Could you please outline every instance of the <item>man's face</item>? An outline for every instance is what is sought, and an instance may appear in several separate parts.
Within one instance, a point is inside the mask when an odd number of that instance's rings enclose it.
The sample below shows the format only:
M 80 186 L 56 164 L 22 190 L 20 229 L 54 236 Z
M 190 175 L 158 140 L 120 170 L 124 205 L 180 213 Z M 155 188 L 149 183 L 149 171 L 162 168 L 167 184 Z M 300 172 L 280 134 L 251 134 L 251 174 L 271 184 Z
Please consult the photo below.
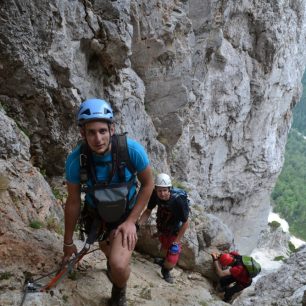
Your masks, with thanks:
M 160 200 L 166 201 L 170 199 L 170 194 L 171 196 L 170 189 L 169 187 L 160 187 L 156 186 L 155 188 L 157 195 Z
M 85 124 L 81 131 L 82 136 L 86 139 L 89 146 L 92 151 L 98 154 L 103 154 L 107 152 L 110 148 L 109 143 L 110 145 L 110 139 L 114 132 L 114 128 L 112 124 L 109 129 L 108 123 L 101 121 L 92 121 L 94 122 L 89 122 Z

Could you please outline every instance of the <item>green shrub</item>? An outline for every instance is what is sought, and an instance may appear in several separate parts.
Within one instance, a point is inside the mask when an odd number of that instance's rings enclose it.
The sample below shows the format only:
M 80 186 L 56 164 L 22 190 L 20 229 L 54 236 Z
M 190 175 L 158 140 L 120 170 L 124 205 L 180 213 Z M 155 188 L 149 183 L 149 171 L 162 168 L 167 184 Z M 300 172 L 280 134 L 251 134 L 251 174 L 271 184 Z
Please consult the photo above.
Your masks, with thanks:
M 57 188 L 53 188 L 52 190 L 53 194 L 56 199 L 61 201 L 62 202 L 63 202 L 66 196 L 66 194 L 62 191 Z
M 185 186 L 184 185 L 184 184 L 175 180 L 172 180 L 172 183 L 174 187 L 181 189 L 187 192 L 191 191 Z
M 30 227 L 34 229 L 39 229 L 43 227 L 44 227 L 44 225 L 41 221 L 37 220 L 34 220 L 30 222 Z
M 283 256 L 277 256 L 272 260 L 277 261 L 284 261 L 285 257 Z
M 294 245 L 290 240 L 288 243 L 289 250 L 293 253 L 297 252 L 297 250 Z
M 281 224 L 280 223 L 276 221 L 273 221 L 267 224 L 272 228 L 270 229 L 275 230 L 280 227 Z
M 0 272 L 0 280 L 6 280 L 13 276 L 13 274 L 9 272 Z
M 46 169 L 40 169 L 40 172 L 42 176 L 46 179 L 47 177 Z
M 306 240 L 306 229 L 305 225 L 306 219 L 306 204 L 305 200 L 306 196 L 306 141 L 303 136 L 298 132 L 303 132 L 291 129 L 287 141 L 285 155 L 285 159 L 281 174 L 279 176 L 271 196 L 272 195 L 273 211 L 277 213 L 288 222 L 290 229 L 290 233 L 301 239 Z M 306 105 L 306 95 L 305 97 L 305 107 Z M 304 90 L 306 90 L 306 86 L 304 86 Z

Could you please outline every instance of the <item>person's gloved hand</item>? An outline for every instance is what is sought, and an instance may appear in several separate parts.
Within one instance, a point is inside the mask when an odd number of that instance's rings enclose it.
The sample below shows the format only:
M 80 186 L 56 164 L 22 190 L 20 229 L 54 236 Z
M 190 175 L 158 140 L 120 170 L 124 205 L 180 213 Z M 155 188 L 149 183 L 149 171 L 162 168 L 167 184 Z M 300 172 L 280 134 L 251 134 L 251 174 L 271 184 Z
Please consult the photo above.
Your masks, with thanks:
M 169 249 L 169 253 L 174 255 L 179 253 L 180 250 L 179 245 L 179 244 L 174 242 L 174 244 L 173 242 Z

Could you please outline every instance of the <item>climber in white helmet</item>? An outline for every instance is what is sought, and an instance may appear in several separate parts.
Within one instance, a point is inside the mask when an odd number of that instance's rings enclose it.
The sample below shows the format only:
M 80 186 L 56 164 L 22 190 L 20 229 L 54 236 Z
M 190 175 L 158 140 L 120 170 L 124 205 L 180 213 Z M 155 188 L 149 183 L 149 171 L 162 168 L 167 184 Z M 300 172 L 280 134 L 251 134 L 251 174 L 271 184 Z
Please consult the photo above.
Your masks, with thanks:
M 161 250 L 162 258 L 155 258 L 155 262 L 162 266 L 161 272 L 164 279 L 169 283 L 173 283 L 173 278 L 170 273 L 170 270 L 177 264 L 181 250 L 181 245 L 180 241 L 188 227 L 189 207 L 189 202 L 187 194 L 183 189 L 173 188 L 170 176 L 164 173 L 157 175 L 155 182 L 155 188 L 150 198 L 147 208 L 140 218 L 139 223 L 140 226 L 144 224 L 148 219 L 153 209 L 157 206 L 157 218 L 156 220 L 158 233 L 157 234 L 161 244 Z

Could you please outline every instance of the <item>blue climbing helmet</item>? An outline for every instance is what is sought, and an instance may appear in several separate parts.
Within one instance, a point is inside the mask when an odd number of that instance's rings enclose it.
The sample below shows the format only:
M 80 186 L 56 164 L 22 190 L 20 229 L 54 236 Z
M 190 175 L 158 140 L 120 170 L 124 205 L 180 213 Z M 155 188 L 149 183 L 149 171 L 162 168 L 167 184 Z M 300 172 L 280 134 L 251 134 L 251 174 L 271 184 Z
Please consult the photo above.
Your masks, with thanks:
M 104 100 L 96 98 L 92 98 L 92 99 L 85 100 L 80 106 L 80 108 L 77 115 L 77 122 L 79 126 L 81 126 L 90 121 L 97 120 L 103 120 L 107 122 L 112 123 L 113 119 L 113 111 L 110 105 Z

